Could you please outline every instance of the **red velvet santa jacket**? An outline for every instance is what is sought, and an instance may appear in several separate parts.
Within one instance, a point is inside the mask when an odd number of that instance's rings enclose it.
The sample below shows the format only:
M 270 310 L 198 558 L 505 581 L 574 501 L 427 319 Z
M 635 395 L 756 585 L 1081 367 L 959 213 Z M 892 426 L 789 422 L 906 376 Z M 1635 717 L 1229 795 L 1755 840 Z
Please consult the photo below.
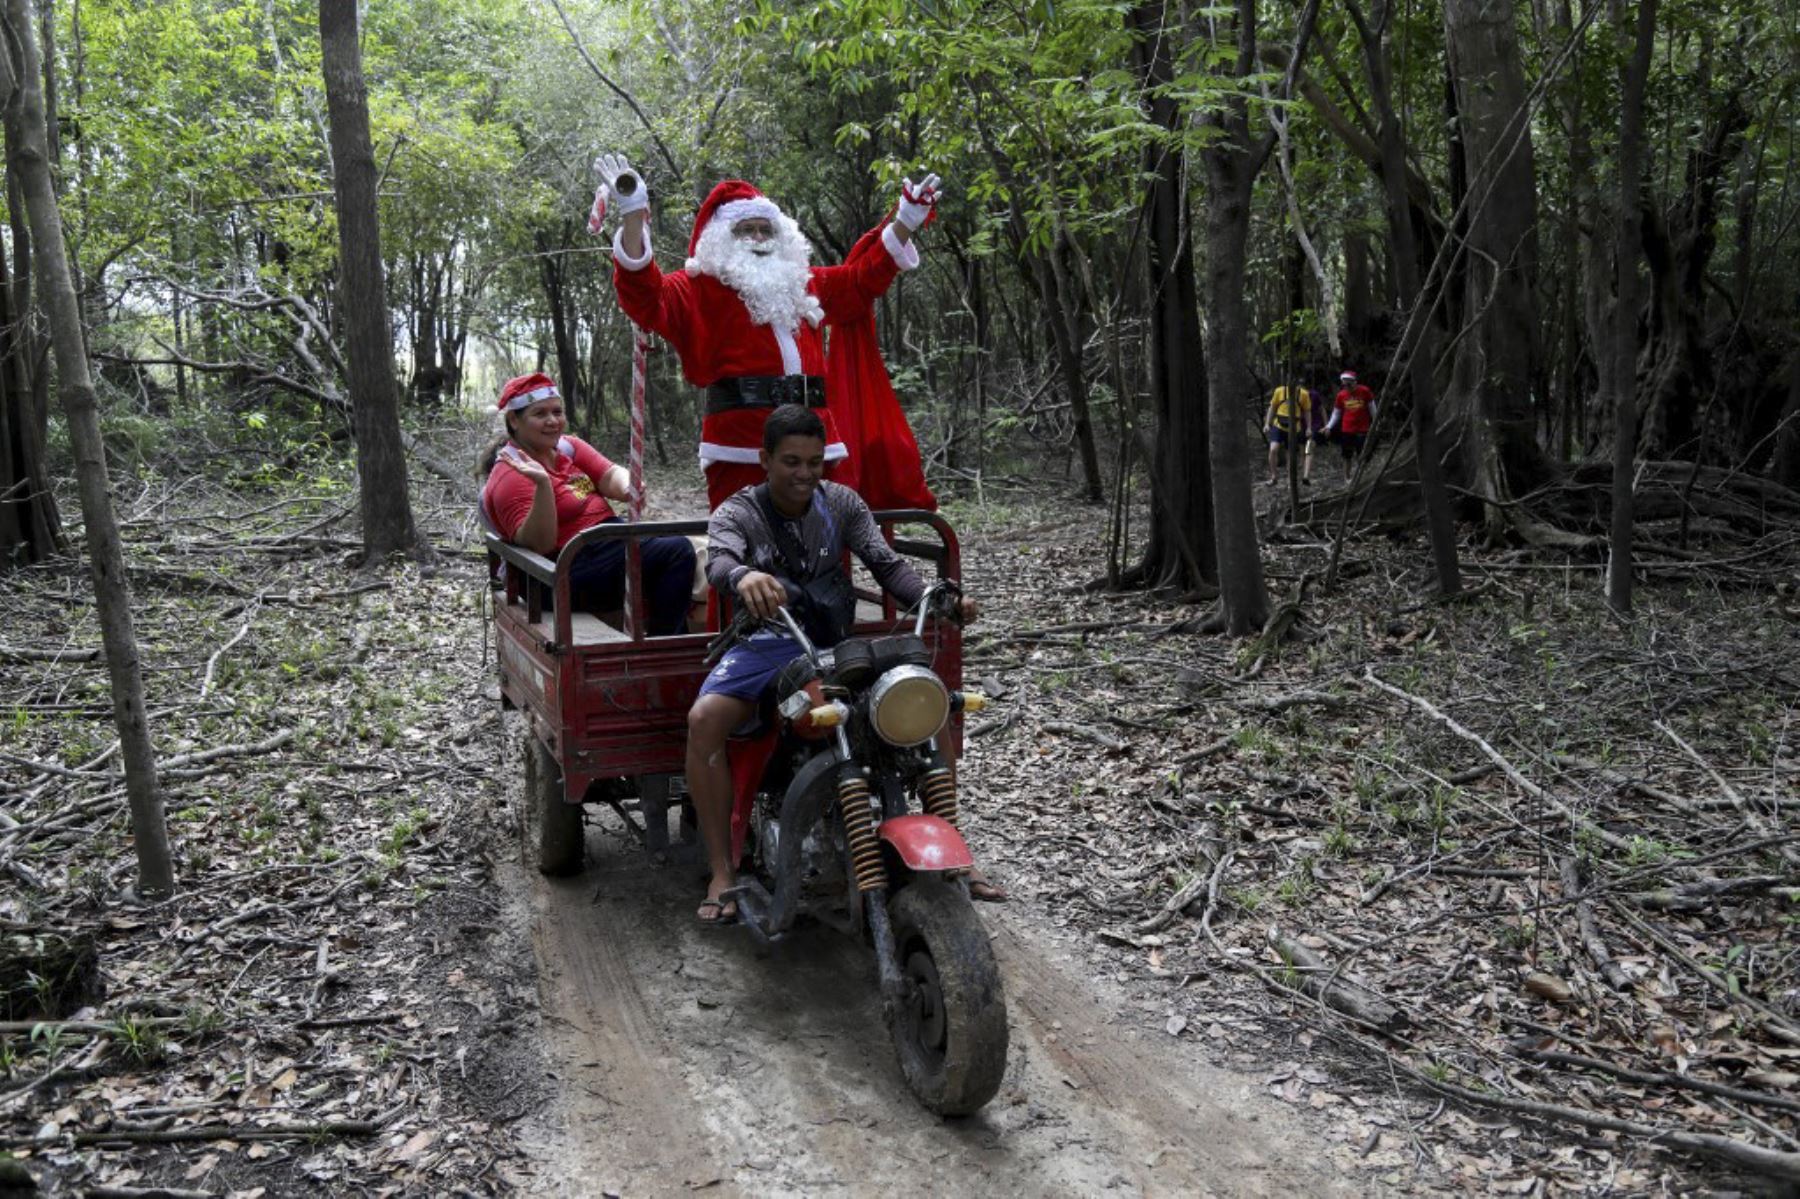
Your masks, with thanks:
M 626 255 L 616 237 L 614 283 L 621 306 L 635 324 L 666 339 L 677 350 L 688 382 L 703 389 L 722 379 L 745 376 L 826 375 L 824 342 L 819 330 L 803 320 L 794 333 L 755 323 L 737 293 L 713 276 L 681 270 L 664 275 L 653 260 L 647 230 L 642 257 L 635 260 Z M 900 271 L 918 265 L 918 250 L 884 229 L 881 236 L 888 253 L 869 255 L 854 264 L 812 267 L 810 290 L 819 301 L 828 321 L 840 312 L 866 310 L 891 284 Z M 745 408 L 705 415 L 702 426 L 700 462 L 756 463 L 768 408 Z M 827 407 L 820 413 L 827 427 L 827 460 L 843 458 L 847 452 Z

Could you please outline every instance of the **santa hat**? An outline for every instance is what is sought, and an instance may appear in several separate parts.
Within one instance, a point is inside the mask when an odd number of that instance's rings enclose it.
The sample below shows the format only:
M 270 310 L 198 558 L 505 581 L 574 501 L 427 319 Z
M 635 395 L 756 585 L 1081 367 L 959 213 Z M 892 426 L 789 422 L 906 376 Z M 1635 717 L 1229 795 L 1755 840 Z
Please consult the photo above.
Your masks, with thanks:
M 499 394 L 497 406 L 501 412 L 518 411 L 539 401 L 551 398 L 558 398 L 560 394 L 553 380 L 545 373 L 535 372 L 510 379 L 503 386 Z
M 774 222 L 781 214 L 779 207 L 760 193 L 754 186 L 743 180 L 727 179 L 715 186 L 697 211 L 688 251 L 690 259 L 696 254 L 702 233 L 716 222 L 731 226 L 745 219 L 760 218 Z
M 1358 377 L 1354 371 L 1346 370 L 1340 374 L 1339 381 L 1342 382 L 1354 383 L 1358 381 Z

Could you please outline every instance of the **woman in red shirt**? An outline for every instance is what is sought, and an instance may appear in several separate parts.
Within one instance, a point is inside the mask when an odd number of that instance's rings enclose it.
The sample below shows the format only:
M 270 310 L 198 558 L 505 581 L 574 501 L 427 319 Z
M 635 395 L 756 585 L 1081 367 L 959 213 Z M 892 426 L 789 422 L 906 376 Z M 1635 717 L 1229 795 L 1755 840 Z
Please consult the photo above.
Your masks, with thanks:
M 567 434 L 564 404 L 552 379 L 537 372 L 509 380 L 500 391 L 498 403 L 508 436 L 497 448 L 482 495 L 482 507 L 502 537 L 553 559 L 579 531 L 617 518 L 607 500 L 628 498 L 628 473 L 585 442 Z M 640 542 L 648 633 L 666 635 L 685 631 L 696 558 L 694 547 L 685 537 L 665 535 Z M 625 581 L 625 541 L 609 540 L 585 547 L 569 568 L 573 607 L 598 614 L 621 608 Z

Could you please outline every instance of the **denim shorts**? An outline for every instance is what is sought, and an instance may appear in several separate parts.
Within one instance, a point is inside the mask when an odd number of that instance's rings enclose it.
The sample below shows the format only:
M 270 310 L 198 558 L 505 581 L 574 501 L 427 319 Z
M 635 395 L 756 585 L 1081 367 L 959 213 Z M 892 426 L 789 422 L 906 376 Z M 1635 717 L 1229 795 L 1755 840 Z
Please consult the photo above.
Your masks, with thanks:
M 783 667 L 804 652 L 798 643 L 786 635 L 761 633 L 731 648 L 707 676 L 700 690 L 700 695 L 720 694 L 755 703 Z

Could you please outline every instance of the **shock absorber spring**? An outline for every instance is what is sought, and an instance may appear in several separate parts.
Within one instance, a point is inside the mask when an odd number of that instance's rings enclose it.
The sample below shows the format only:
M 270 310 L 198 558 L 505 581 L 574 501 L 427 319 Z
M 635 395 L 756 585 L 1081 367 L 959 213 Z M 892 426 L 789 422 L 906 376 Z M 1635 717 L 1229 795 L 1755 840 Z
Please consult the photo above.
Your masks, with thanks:
M 938 766 L 929 770 L 920 778 L 917 789 L 921 805 L 925 813 L 940 818 L 953 827 L 958 827 L 958 805 L 956 779 L 953 770 L 947 766 Z
M 867 780 L 861 773 L 847 769 L 838 781 L 838 800 L 855 883 L 859 891 L 865 893 L 886 887 L 887 879 L 876 832 L 871 803 L 872 792 Z

